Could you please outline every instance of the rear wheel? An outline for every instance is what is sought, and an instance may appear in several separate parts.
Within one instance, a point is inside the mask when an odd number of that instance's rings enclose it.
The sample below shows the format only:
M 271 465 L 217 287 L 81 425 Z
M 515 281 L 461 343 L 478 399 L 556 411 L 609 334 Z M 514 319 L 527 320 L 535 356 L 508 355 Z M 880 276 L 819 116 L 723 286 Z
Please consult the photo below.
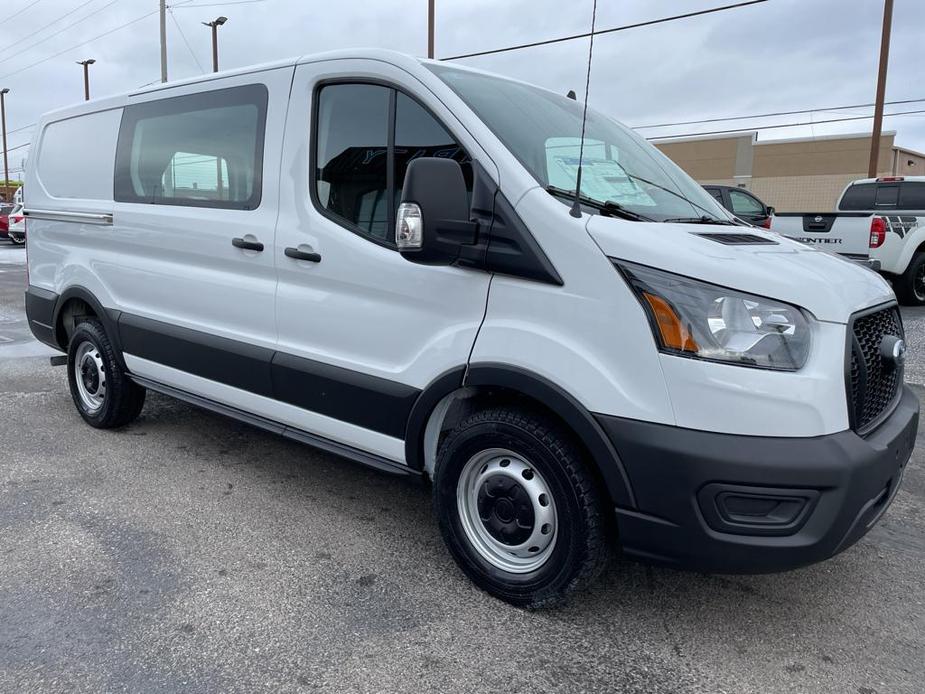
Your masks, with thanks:
M 461 569 L 483 590 L 514 605 L 533 608 L 555 605 L 593 581 L 604 567 L 607 556 L 601 501 L 595 481 L 583 462 L 581 453 L 561 426 L 543 415 L 511 408 L 496 408 L 471 415 L 448 435 L 439 453 L 435 471 L 434 494 L 435 507 L 444 540 Z
M 68 375 L 71 394 L 78 411 L 86 422 L 96 428 L 114 428 L 127 424 L 136 418 L 142 409 L 145 397 L 145 389 L 132 382 L 116 358 L 114 349 L 101 323 L 96 318 L 79 322 L 70 339 L 68 353 Z
M 894 290 L 900 302 L 905 305 L 925 305 L 925 253 L 916 253 L 910 262 L 905 272 L 894 280 Z

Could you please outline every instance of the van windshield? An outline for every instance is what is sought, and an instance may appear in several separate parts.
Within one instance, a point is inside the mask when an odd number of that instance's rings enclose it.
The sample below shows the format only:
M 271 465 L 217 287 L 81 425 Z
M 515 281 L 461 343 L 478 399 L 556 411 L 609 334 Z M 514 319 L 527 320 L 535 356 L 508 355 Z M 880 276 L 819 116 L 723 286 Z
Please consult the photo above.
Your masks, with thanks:
M 582 105 L 576 101 L 533 86 L 485 74 L 433 64 L 424 64 L 464 101 L 544 188 L 575 192 L 581 140 Z M 587 202 L 614 203 L 648 221 L 717 221 L 727 224 L 732 217 L 706 191 L 656 148 L 624 126 L 589 108 L 587 115 L 580 193 Z

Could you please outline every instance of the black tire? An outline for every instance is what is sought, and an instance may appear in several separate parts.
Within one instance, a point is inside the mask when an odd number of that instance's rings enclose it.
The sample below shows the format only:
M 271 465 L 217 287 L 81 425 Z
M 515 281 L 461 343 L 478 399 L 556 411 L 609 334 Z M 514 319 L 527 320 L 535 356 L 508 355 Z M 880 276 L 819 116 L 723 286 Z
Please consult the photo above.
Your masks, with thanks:
M 10 235 L 9 238 L 11 242 L 15 245 L 20 245 L 20 246 L 25 244 L 25 236 L 20 239 L 15 238 L 14 236 Z
M 542 414 L 506 407 L 499 407 L 471 414 L 446 436 L 437 456 L 433 489 L 434 505 L 443 538 L 454 559 L 474 583 L 493 596 L 517 606 L 531 608 L 548 607 L 563 603 L 570 595 L 594 582 L 606 565 L 608 548 L 599 489 L 571 436 L 555 421 Z M 472 535 L 473 520 L 467 533 L 457 496 L 458 488 L 486 490 L 493 483 L 488 465 L 482 465 L 483 456 L 496 456 L 498 451 L 508 451 L 530 467 L 531 481 L 535 473 L 552 495 L 555 518 L 553 543 L 543 550 L 545 563 L 533 569 L 519 567 L 514 573 L 499 567 L 497 558 L 489 560 Z M 486 532 L 495 534 L 497 541 L 505 530 L 488 530 L 492 523 L 498 524 L 499 500 L 488 492 L 479 491 L 477 513 Z M 467 481 L 473 478 L 467 470 L 480 470 L 471 488 Z M 517 517 L 512 532 L 519 532 L 521 518 Z M 492 506 L 490 512 L 482 506 L 483 502 Z M 496 464 L 503 466 L 505 453 Z M 526 491 L 521 499 L 530 498 Z
M 893 283 L 895 292 L 900 303 L 904 305 L 915 306 L 925 305 L 925 253 L 917 253 L 912 258 L 905 272 L 894 279 Z
M 82 418 L 92 427 L 106 429 L 124 426 L 134 420 L 143 408 L 146 392 L 144 388 L 131 381 L 117 359 L 112 345 L 101 322 L 95 319 L 86 319 L 77 325 L 70 339 L 68 351 L 68 379 L 72 398 Z M 87 399 L 99 399 L 99 407 L 91 407 Z M 77 382 L 82 378 L 83 386 Z

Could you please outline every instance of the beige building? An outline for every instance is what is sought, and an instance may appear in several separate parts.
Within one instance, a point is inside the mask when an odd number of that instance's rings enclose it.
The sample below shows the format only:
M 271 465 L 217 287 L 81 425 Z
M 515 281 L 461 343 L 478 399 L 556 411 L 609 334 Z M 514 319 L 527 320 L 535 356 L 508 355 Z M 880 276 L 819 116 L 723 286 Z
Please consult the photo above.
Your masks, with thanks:
M 871 139 L 870 134 L 848 135 L 799 139 L 758 141 L 756 131 L 730 136 L 710 136 L 679 139 L 653 140 L 654 144 L 700 183 L 736 186 L 746 188 L 779 211 L 831 212 L 844 188 L 851 180 L 867 177 Z M 896 132 L 889 131 L 882 134 L 878 175 L 925 175 L 925 154 L 893 145 Z

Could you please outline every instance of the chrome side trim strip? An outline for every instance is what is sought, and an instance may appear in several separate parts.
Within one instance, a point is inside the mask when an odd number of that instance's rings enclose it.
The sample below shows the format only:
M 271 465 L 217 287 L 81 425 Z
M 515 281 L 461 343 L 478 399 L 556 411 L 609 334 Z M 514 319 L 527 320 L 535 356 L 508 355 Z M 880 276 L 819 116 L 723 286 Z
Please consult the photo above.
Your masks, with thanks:
M 92 213 L 62 210 L 52 210 L 26 209 L 22 212 L 26 218 L 34 219 L 104 225 L 113 225 L 113 213 Z

